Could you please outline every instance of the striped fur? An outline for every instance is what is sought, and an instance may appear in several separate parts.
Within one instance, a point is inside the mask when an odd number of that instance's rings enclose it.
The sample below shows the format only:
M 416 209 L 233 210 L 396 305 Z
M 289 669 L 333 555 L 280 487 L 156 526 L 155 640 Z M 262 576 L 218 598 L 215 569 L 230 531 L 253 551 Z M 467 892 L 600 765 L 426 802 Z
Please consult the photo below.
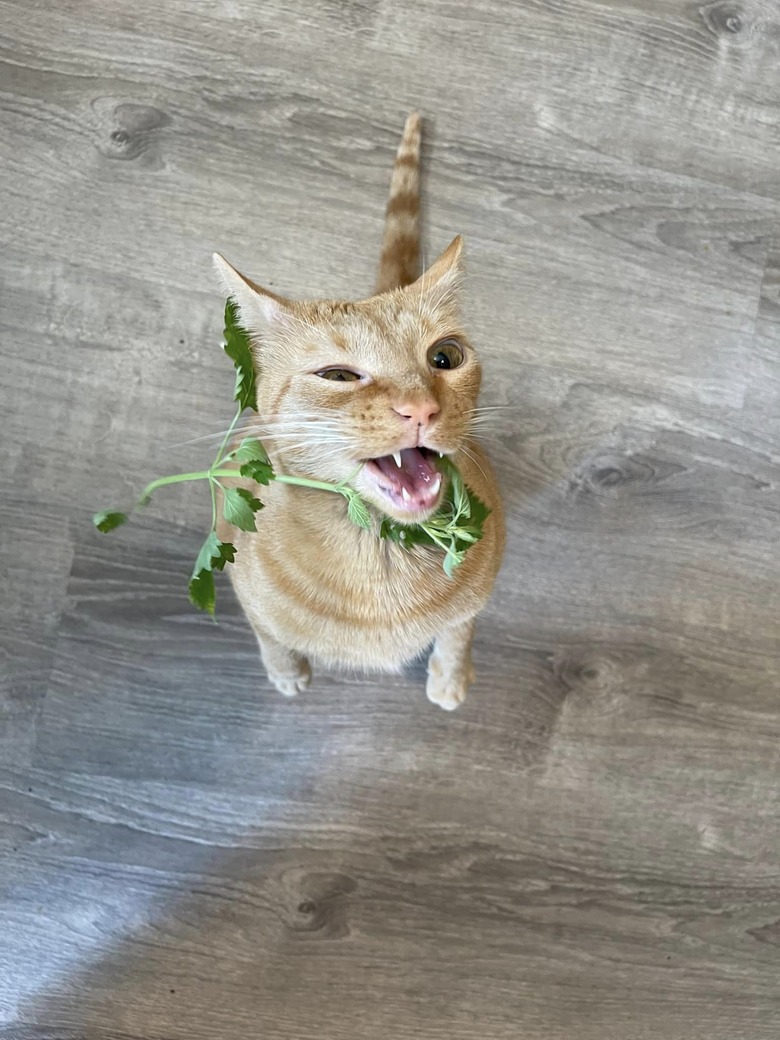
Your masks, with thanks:
M 420 279 L 412 281 L 418 253 L 417 206 L 419 119 L 413 115 L 408 121 L 393 174 L 379 294 L 366 300 L 293 302 L 260 288 L 217 256 L 217 270 L 251 334 L 258 365 L 258 421 L 252 429 L 265 441 L 277 471 L 333 482 L 349 481 L 377 511 L 409 523 L 409 517 L 391 505 L 359 463 L 412 446 L 422 434 L 425 446 L 452 456 L 468 483 L 492 509 L 483 540 L 472 548 L 452 581 L 443 574 L 441 552 L 425 548 L 409 552 L 351 524 L 341 496 L 274 483 L 263 489 L 238 481 L 259 493 L 266 505 L 257 517 L 258 533 L 240 532 L 222 522 L 217 533 L 238 546 L 237 562 L 228 569 L 240 602 L 257 636 L 268 675 L 280 691 L 290 696 L 303 690 L 311 677 L 310 659 L 340 668 L 396 671 L 431 645 L 426 692 L 430 700 L 450 710 L 460 704 L 472 677 L 470 650 L 474 619 L 488 598 L 501 560 L 504 537 L 501 503 L 488 459 L 471 434 L 481 379 L 479 363 L 461 325 L 458 301 L 463 245 L 458 237 Z M 464 364 L 445 372 L 431 368 L 426 359 L 429 346 L 454 335 L 465 351 Z M 331 366 L 348 368 L 366 375 L 361 381 L 340 384 L 316 377 L 317 372 Z M 419 429 L 404 423 L 403 414 L 416 407 L 432 414 Z
M 418 113 L 413 113 L 407 119 L 394 164 L 386 210 L 385 228 L 376 291 L 381 293 L 413 283 L 419 275 L 420 236 L 419 223 L 420 193 L 420 159 L 421 121 Z

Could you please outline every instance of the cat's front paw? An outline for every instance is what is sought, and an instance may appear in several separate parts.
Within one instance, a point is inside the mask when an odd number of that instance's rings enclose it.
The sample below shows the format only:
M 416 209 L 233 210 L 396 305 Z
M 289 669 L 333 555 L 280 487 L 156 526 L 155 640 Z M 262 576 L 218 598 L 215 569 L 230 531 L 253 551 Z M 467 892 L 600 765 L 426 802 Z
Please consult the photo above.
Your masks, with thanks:
M 454 675 L 440 669 L 439 662 L 434 659 L 429 663 L 429 672 L 426 685 L 426 695 L 431 702 L 448 711 L 453 711 L 462 704 L 465 699 L 469 685 L 474 678 L 473 671 L 470 670 L 468 675 Z
M 309 686 L 311 679 L 311 669 L 307 661 L 302 661 L 297 672 L 293 674 L 268 673 L 268 678 L 278 691 L 287 697 L 293 697 L 302 692 Z

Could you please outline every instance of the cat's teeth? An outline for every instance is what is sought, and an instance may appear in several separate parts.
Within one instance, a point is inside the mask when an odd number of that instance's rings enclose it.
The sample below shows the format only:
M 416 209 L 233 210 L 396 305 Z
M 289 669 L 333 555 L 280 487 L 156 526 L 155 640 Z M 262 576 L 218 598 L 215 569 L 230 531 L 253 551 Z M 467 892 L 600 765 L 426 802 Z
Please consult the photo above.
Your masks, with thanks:
M 402 468 L 402 461 L 400 452 L 393 452 L 392 455 L 398 468 Z
M 405 502 L 411 501 L 411 497 L 409 493 L 405 487 L 403 488 L 402 489 L 402 497 Z
M 438 492 L 441 485 L 441 477 L 442 476 L 438 475 L 433 482 L 430 487 L 431 493 L 435 494 Z
M 443 458 L 444 457 L 444 453 L 442 452 L 438 452 L 438 456 L 439 458 Z

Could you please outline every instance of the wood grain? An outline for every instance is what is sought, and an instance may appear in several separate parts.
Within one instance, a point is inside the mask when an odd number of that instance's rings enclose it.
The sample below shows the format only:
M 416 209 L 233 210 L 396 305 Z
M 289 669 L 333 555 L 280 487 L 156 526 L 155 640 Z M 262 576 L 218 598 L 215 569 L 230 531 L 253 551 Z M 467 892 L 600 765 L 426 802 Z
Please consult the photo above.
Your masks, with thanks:
M 63 3 L 2 3 L 0 50 L 2 299 L 0 701 L 0 1036 L 9 1040 L 457 1039 L 462 1040 L 775 1040 L 780 1020 L 780 807 L 780 591 L 780 154 L 780 15 L 772 0 L 678 3 L 673 0 L 363 0 Z M 160 497 L 139 522 L 103 539 L 87 523 L 92 509 L 126 501 L 152 475 L 209 460 L 214 436 L 227 421 L 232 375 L 219 350 L 220 302 L 208 259 L 216 248 L 265 284 L 295 295 L 364 294 L 373 284 L 391 163 L 405 114 L 424 112 L 424 217 L 428 257 L 463 232 L 469 253 L 469 324 L 486 366 L 485 403 L 496 408 L 486 434 L 507 497 L 510 543 L 496 595 L 476 631 L 477 688 L 462 710 L 447 717 L 424 701 L 422 664 L 395 678 L 318 675 L 309 694 L 289 703 L 267 688 L 248 627 L 222 581 L 218 624 L 192 614 L 183 590 L 209 511 L 195 487 Z

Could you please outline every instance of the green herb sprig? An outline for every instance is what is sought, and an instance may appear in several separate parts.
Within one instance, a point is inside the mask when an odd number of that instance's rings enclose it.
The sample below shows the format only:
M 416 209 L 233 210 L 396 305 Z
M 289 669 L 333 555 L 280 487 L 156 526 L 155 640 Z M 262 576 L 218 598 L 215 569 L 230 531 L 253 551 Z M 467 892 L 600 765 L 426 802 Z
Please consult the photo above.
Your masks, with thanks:
M 256 531 L 255 515 L 264 505 L 249 489 L 226 487 L 221 480 L 239 475 L 265 486 L 274 481 L 340 494 L 346 499 L 348 517 L 356 525 L 369 531 L 373 525 L 371 513 L 357 491 L 346 482 L 333 483 L 276 473 L 262 442 L 254 437 L 244 438 L 236 449 L 227 453 L 227 446 L 242 414 L 247 408 L 257 412 L 256 379 L 248 333 L 239 325 L 236 305 L 228 299 L 225 309 L 224 349 L 236 368 L 234 399 L 237 409 L 212 465 L 207 470 L 166 476 L 152 481 L 143 491 L 131 511 L 148 505 L 154 492 L 167 485 L 196 480 L 207 480 L 211 494 L 212 516 L 210 531 L 198 554 L 189 582 L 189 598 L 195 606 L 214 615 L 216 600 L 214 573 L 235 561 L 237 549 L 231 542 L 221 542 L 216 534 L 217 516 L 217 490 L 222 492 L 223 519 L 242 531 Z M 451 578 L 470 547 L 482 537 L 484 521 L 491 511 L 465 484 L 456 466 L 444 456 L 437 465 L 449 481 L 442 506 L 431 518 L 421 524 L 405 525 L 386 517 L 381 520 L 378 535 L 408 549 L 415 545 L 431 546 L 444 551 L 443 570 Z M 102 533 L 110 532 L 130 520 L 127 512 L 103 511 L 93 515 L 93 523 Z M 227 468 L 231 463 L 239 468 Z
M 462 563 L 468 549 L 483 537 L 483 525 L 491 510 L 465 485 L 459 470 L 446 456 L 439 460 L 439 467 L 449 478 L 449 484 L 442 504 L 435 514 L 426 521 L 413 525 L 404 525 L 387 517 L 383 518 L 380 528 L 380 537 L 389 539 L 408 549 L 414 544 L 432 546 L 444 550 L 443 568 L 448 577 L 452 577 L 455 569 Z

